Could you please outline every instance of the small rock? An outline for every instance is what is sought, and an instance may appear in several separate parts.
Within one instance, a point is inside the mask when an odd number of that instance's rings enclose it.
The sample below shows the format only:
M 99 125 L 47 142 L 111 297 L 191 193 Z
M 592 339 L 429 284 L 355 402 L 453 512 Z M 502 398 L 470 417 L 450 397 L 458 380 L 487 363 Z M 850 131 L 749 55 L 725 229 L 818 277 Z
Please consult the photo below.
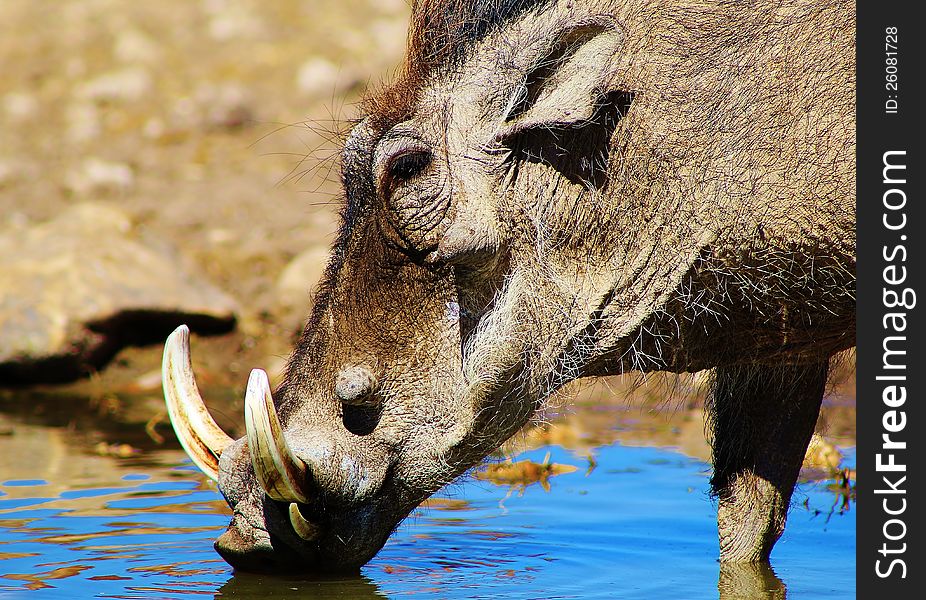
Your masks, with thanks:
M 114 44 L 114 55 L 121 61 L 127 63 L 150 63 L 155 62 L 161 57 L 161 49 L 152 39 L 140 31 L 129 29 L 119 33 Z
M 210 245 L 215 246 L 220 246 L 236 242 L 238 238 L 237 234 L 232 229 L 226 228 L 212 228 L 205 234 Z
M 202 107 L 205 125 L 211 128 L 232 129 L 241 127 L 254 121 L 253 100 L 250 93 L 241 86 L 230 84 L 219 85 L 203 84 L 196 90 L 195 99 L 198 105 Z
M 309 313 L 309 307 L 313 296 L 312 291 L 319 283 L 328 261 L 329 251 L 325 246 L 318 246 L 307 250 L 295 257 L 283 270 L 276 283 L 274 299 L 283 314 L 281 320 L 285 328 L 292 330 L 301 329 Z
M 0 189 L 27 180 L 34 175 L 36 170 L 32 164 L 18 159 L 10 159 L 8 160 L 0 159 Z
M 63 72 L 71 79 L 76 79 L 83 78 L 87 71 L 87 65 L 85 59 L 81 56 L 77 55 L 75 56 L 71 56 L 65 60 Z
M 102 120 L 99 109 L 93 104 L 89 102 L 79 102 L 68 106 L 66 110 L 66 134 L 68 139 L 75 143 L 82 143 L 91 141 L 99 137 L 102 132 Z
M 171 108 L 169 122 L 171 127 L 186 131 L 195 129 L 201 125 L 200 108 L 195 99 L 191 96 L 181 96 L 175 100 Z
M 318 246 L 305 251 L 298 255 L 286 266 L 277 280 L 276 289 L 278 302 L 287 307 L 304 307 L 308 305 L 311 290 L 317 285 L 326 267 L 329 255 L 329 249 L 323 246 Z
M 39 109 L 39 103 L 33 95 L 23 92 L 12 92 L 7 94 L 3 98 L 3 107 L 7 117 L 12 122 L 24 122 L 29 120 L 37 114 Z
M 339 69 L 332 62 L 320 57 L 313 57 L 302 64 L 297 73 L 296 82 L 298 90 L 306 96 L 319 97 L 332 94 L 338 86 L 340 75 Z
M 253 39 L 259 36 L 265 29 L 263 23 L 259 17 L 246 8 L 239 5 L 233 5 L 223 2 L 207 2 L 204 6 L 205 10 L 211 14 L 208 24 L 209 36 L 218 41 L 226 41 L 236 39 Z
M 24 229 L 29 226 L 30 222 L 29 216 L 19 211 L 12 211 L 6 217 L 6 224 L 11 230 L 20 229 Z
M 68 173 L 65 179 L 66 186 L 77 194 L 85 196 L 102 192 L 125 192 L 133 187 L 135 179 L 134 172 L 130 166 L 122 163 L 108 161 L 95 157 L 89 157 L 83 161 L 79 168 Z
M 142 132 L 144 136 L 149 139 L 156 140 L 160 140 L 165 137 L 167 130 L 166 126 L 163 120 L 157 117 L 151 117 L 145 121 Z
M 141 67 L 129 67 L 124 69 L 104 74 L 82 84 L 77 90 L 77 96 L 82 99 L 97 101 L 114 101 L 131 102 L 140 100 L 152 90 L 152 78 L 149 72 Z

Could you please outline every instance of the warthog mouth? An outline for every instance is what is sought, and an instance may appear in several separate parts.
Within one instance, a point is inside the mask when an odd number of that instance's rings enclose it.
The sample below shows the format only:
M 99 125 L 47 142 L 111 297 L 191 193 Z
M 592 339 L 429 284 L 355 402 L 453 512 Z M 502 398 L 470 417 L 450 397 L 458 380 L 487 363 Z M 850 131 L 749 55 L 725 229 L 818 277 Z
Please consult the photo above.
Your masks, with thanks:
M 246 440 L 252 468 L 263 491 L 271 500 L 288 505 L 286 512 L 293 532 L 304 542 L 314 542 L 320 537 L 320 528 L 305 517 L 303 507 L 308 507 L 312 500 L 305 486 L 311 475 L 309 465 L 293 452 L 285 437 L 274 403 L 267 375 L 263 370 L 254 369 L 249 377 L 245 399 Z M 189 342 L 189 330 L 185 325 L 179 327 L 168 337 L 163 358 L 162 371 L 164 393 L 170 419 L 180 443 L 196 466 L 213 481 L 218 481 L 220 456 L 235 441 L 217 426 L 205 405 L 193 375 Z
M 267 374 L 258 368 L 251 372 L 245 393 L 245 437 L 235 441 L 216 424 L 205 405 L 193 375 L 188 327 L 180 326 L 167 338 L 162 365 L 163 387 L 170 420 L 184 450 L 203 473 L 216 482 L 233 512 L 231 524 L 215 543 L 216 551 L 238 570 L 284 573 L 356 571 L 378 552 L 395 526 L 424 498 L 389 477 L 392 462 L 374 446 L 339 446 L 322 433 L 304 430 L 305 438 L 294 441 L 294 430 L 285 433 L 275 405 Z M 359 444 L 363 438 L 353 436 Z

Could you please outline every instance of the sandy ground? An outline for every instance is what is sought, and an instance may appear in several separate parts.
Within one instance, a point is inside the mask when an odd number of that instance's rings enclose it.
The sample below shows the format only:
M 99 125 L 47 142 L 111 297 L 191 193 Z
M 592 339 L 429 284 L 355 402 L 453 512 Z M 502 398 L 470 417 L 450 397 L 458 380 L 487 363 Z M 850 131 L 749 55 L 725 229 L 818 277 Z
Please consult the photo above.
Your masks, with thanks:
M 390 74 L 404 51 L 408 6 L 401 0 L 317 0 L 261 2 L 254 0 L 169 0 L 153 3 L 112 0 L 7 0 L 0 3 L 0 229 L 47 220 L 71 204 L 88 200 L 113 205 L 131 216 L 139 236 L 150 243 L 170 245 L 200 268 L 204 276 L 237 298 L 242 307 L 239 333 L 220 342 L 208 341 L 209 355 L 226 364 L 229 385 L 237 381 L 238 362 L 271 358 L 277 371 L 304 316 L 317 274 L 309 272 L 301 301 L 280 303 L 276 284 L 285 266 L 297 254 L 315 249 L 320 258 L 333 238 L 338 191 L 333 159 L 339 133 L 348 125 L 364 87 Z M 154 364 L 144 352 L 127 351 L 114 369 L 138 363 L 130 372 L 141 375 Z

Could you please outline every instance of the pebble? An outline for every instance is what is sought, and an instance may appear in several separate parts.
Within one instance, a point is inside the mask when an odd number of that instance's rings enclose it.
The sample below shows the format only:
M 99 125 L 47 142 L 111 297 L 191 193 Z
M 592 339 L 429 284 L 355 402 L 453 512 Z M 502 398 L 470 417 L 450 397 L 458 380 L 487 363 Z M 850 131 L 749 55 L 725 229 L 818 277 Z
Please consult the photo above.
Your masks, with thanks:
M 242 86 L 230 83 L 221 85 L 209 84 L 201 84 L 195 94 L 195 101 L 202 109 L 204 125 L 210 128 L 227 129 L 235 129 L 250 124 L 255 120 L 252 95 Z
M 284 299 L 291 300 L 295 304 L 306 304 L 309 298 L 309 290 L 317 284 L 327 264 L 330 252 L 327 247 L 319 246 L 305 251 L 294 258 L 289 263 L 283 270 L 277 281 L 276 288 L 279 295 Z
M 31 223 L 29 216 L 19 211 L 13 211 L 6 215 L 5 223 L 0 223 L 0 227 L 7 229 L 7 233 L 11 230 L 25 230 Z
M 38 101 L 33 95 L 23 92 L 13 92 L 6 94 L 3 98 L 3 109 L 8 119 L 12 122 L 23 122 L 29 120 L 37 114 L 39 109 Z
M 102 119 L 99 110 L 95 104 L 88 102 L 80 102 L 69 105 L 65 110 L 66 136 L 72 143 L 85 143 L 96 139 L 102 134 Z
M 115 101 L 130 102 L 140 100 L 152 90 L 152 78 L 150 73 L 142 67 L 129 67 L 103 74 L 80 85 L 77 89 L 77 96 L 82 99 L 97 101 Z
M 232 229 L 226 228 L 212 228 L 206 234 L 206 238 L 211 246 L 219 246 L 233 243 L 237 241 L 238 236 Z
M 17 159 L 0 159 L 0 189 L 21 182 L 26 181 L 31 177 L 35 175 L 37 170 L 35 165 L 26 161 Z
M 238 39 L 253 39 L 258 37 L 264 32 L 265 28 L 261 19 L 245 7 L 224 2 L 205 2 L 204 9 L 211 15 L 207 26 L 210 37 L 218 41 L 226 41 Z
M 137 30 L 130 29 L 119 33 L 114 43 L 113 51 L 116 58 L 125 63 L 152 63 L 157 61 L 161 56 L 161 48 L 147 35 Z
M 163 139 L 166 134 L 167 129 L 163 119 L 156 117 L 151 117 L 146 120 L 142 130 L 143 135 L 148 139 L 157 140 Z
M 281 310 L 281 322 L 285 328 L 293 331 L 303 328 L 304 320 L 309 314 L 308 308 L 313 297 L 313 291 L 319 283 L 328 261 L 330 252 L 325 246 L 319 246 L 307 250 L 295 257 L 283 270 L 276 282 L 274 296 L 275 303 Z
M 6 161 L 0 160 L 0 189 L 5 187 L 14 183 L 19 179 L 17 165 L 11 161 Z
M 96 157 L 89 157 L 82 162 L 79 167 L 69 172 L 66 177 L 66 186 L 79 195 L 84 196 L 101 192 L 125 192 L 133 187 L 135 180 L 134 172 L 129 165 L 122 163 L 109 161 Z
M 333 94 L 339 82 L 343 83 L 344 76 L 332 62 L 320 57 L 313 57 L 304 62 L 298 69 L 296 80 L 298 90 L 304 95 L 318 97 Z

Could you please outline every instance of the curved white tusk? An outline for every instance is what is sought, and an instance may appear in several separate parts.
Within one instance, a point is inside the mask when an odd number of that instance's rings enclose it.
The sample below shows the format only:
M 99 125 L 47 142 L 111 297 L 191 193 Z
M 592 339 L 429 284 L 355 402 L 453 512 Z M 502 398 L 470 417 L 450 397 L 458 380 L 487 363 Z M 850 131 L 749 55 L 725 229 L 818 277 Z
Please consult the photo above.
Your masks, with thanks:
M 320 535 L 320 529 L 305 519 L 296 503 L 289 504 L 289 516 L 292 527 L 299 537 L 306 541 L 315 541 Z
M 306 464 L 292 452 L 287 443 L 275 409 L 268 379 L 266 373 L 260 369 L 253 369 L 250 375 L 247 387 L 245 402 L 245 418 L 248 444 L 253 467 L 258 479 L 267 495 L 273 499 L 280 501 L 308 503 L 308 499 L 304 493 L 299 482 L 305 480 Z
M 196 466 L 212 479 L 218 480 L 218 459 L 222 452 L 233 440 L 219 428 L 209 413 L 200 394 L 194 378 L 191 362 L 189 342 L 189 328 L 185 325 L 181 325 L 167 338 L 162 363 L 162 381 L 165 399 L 171 423 L 182 446 Z

